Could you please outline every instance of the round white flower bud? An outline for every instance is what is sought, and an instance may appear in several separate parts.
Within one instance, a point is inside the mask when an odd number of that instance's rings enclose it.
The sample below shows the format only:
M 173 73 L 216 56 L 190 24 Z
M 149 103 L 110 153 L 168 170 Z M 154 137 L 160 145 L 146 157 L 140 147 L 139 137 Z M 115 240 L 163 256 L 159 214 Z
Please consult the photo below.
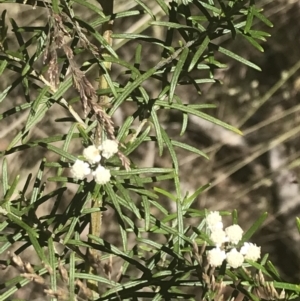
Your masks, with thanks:
M 221 246 L 223 243 L 228 241 L 228 239 L 224 230 L 220 229 L 215 229 L 217 230 L 212 231 L 210 235 L 210 238 L 216 246 Z
M 101 158 L 99 151 L 96 147 L 95 145 L 91 145 L 89 146 L 83 150 L 83 155 L 87 160 L 90 164 L 94 164 L 100 162 Z
M 77 159 L 71 168 L 71 173 L 72 175 L 75 180 L 80 180 L 85 179 L 83 178 L 91 173 L 91 171 L 90 167 L 88 163 L 81 160 Z
M 95 182 L 100 185 L 105 184 L 110 181 L 111 175 L 110 170 L 103 167 L 104 166 L 99 165 L 95 171 L 93 173 Z
M 223 261 L 226 257 L 225 251 L 222 250 L 218 247 L 215 248 L 207 252 L 207 256 L 208 262 L 211 266 L 217 267 L 222 265 Z
M 242 238 L 243 231 L 241 227 L 240 226 L 235 224 L 235 225 L 230 226 L 225 229 L 225 231 L 227 235 L 229 242 L 234 243 L 232 244 L 237 244 Z
M 106 158 L 107 159 L 111 158 L 112 156 L 118 152 L 118 144 L 117 142 L 113 140 L 108 139 L 104 141 L 103 142 L 99 147 L 99 150 L 102 151 L 102 156 Z
M 211 231 L 218 229 L 223 229 L 222 217 L 221 217 L 219 212 L 217 211 L 213 211 L 208 214 L 205 220 L 208 227 Z
M 260 258 L 261 252 L 261 247 L 258 247 L 256 244 L 250 243 L 245 242 L 240 251 L 240 253 L 244 255 L 246 259 L 254 261 L 256 261 Z
M 233 268 L 237 268 L 241 266 L 243 266 L 242 265 L 244 261 L 244 256 L 234 248 L 231 251 L 226 254 L 226 259 L 229 266 Z

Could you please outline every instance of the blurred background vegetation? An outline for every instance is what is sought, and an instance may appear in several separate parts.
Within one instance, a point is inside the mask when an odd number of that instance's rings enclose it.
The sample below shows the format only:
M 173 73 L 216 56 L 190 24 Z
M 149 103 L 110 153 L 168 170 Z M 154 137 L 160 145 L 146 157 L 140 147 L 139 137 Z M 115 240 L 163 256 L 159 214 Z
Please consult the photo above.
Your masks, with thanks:
M 197 208 L 215 210 L 228 210 L 237 209 L 239 213 L 239 222 L 245 230 L 265 211 L 269 212 L 269 218 L 265 226 L 256 236 L 253 241 L 262 246 L 263 253 L 269 252 L 271 261 L 279 268 L 287 281 L 298 282 L 300 275 L 299 235 L 295 234 L 296 226 L 294 220 L 300 210 L 300 199 L 297 180 L 299 172 L 300 134 L 300 39 L 299 32 L 300 2 L 296 0 L 259 0 L 256 5 L 264 9 L 264 13 L 274 25 L 272 29 L 264 27 L 263 23 L 256 25 L 255 29 L 270 32 L 271 36 L 266 43 L 262 43 L 264 54 L 249 46 L 248 42 L 237 36 L 234 41 L 221 40 L 222 45 L 261 67 L 263 71 L 259 72 L 221 55 L 218 60 L 227 64 L 227 68 L 216 70 L 217 83 L 208 83 L 201 85 L 201 96 L 188 86 L 182 86 L 179 93 L 187 103 L 214 103 L 218 108 L 209 110 L 210 114 L 242 130 L 245 136 L 240 136 L 219 127 L 197 119 L 190 118 L 186 135 L 179 137 L 180 128 L 182 120 L 181 116 L 170 112 L 161 116 L 165 130 L 180 141 L 187 141 L 193 146 L 207 153 L 210 160 L 192 154 L 180 153 L 181 177 L 185 191 L 192 193 L 201 185 L 211 183 L 211 187 L 198 198 Z M 47 19 L 46 11 L 36 7 L 34 11 L 31 5 L 15 4 L 0 4 L 0 12 L 6 9 L 9 17 L 14 18 L 19 26 L 37 26 L 45 23 Z M 41 158 L 48 155 L 45 149 L 35 148 L 8 156 L 12 177 L 21 172 L 25 175 L 38 169 Z M 114 33 L 135 32 L 140 33 L 149 31 L 159 39 L 163 34 L 163 27 L 148 27 L 149 19 L 142 15 L 119 20 L 114 23 Z M 29 136 L 36 139 L 64 132 L 64 123 L 55 121 L 62 117 L 58 106 L 54 106 Z M 160 158 L 153 142 L 149 142 L 130 158 L 139 166 L 170 167 L 171 162 L 167 155 Z M 25 122 L 27 114 L 22 112 L 0 121 L 0 150 L 4 150 Z M 137 43 L 115 38 L 113 47 L 124 60 L 133 62 Z M 1 113 L 24 102 L 24 92 L 21 85 L 9 93 L 5 101 L 1 103 Z M 116 245 L 113 223 L 104 223 L 111 220 L 109 209 L 104 215 L 103 237 Z M 153 66 L 158 48 L 145 42 L 142 47 L 149 52 L 148 60 L 142 62 L 144 67 Z M 114 115 L 115 123 L 119 125 L 134 111 L 129 103 Z M 1 75 L 0 90 L 5 90 L 16 74 L 12 71 L 6 71 Z M 136 7 L 136 2 L 130 0 L 124 1 L 116 1 L 116 12 Z M 122 70 L 113 66 L 112 74 L 120 83 L 125 77 Z M 157 96 L 156 82 L 150 83 L 145 88 L 151 97 Z M 86 75 L 96 85 L 98 75 L 95 69 Z M 160 7 L 153 2 L 152 12 L 159 18 L 162 14 Z M 18 47 L 13 34 L 8 29 L 8 42 Z M 170 211 L 175 210 L 174 204 L 164 201 Z M 83 10 L 79 12 L 86 21 L 89 17 Z M 80 141 L 73 153 L 80 154 Z M 81 63 L 90 57 L 84 54 L 80 58 Z M 71 98 L 76 92 L 69 91 L 66 99 Z M 41 61 L 35 63 L 43 66 Z

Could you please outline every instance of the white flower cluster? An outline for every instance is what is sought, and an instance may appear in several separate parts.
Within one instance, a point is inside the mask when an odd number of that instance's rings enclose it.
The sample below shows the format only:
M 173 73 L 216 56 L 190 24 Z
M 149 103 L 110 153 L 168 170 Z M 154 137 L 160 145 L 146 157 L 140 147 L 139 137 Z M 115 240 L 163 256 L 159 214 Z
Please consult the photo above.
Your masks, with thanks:
M 257 261 L 260 257 L 261 248 L 251 243 L 245 242 L 243 246 L 240 249 L 240 251 L 237 250 L 237 245 L 242 238 L 243 232 L 242 228 L 238 225 L 232 225 L 224 229 L 223 228 L 222 217 L 218 211 L 214 211 L 209 213 L 205 219 L 207 227 L 209 231 L 209 237 L 216 247 L 207 252 L 208 261 L 210 265 L 216 267 L 221 266 L 224 260 L 226 259 L 228 265 L 233 268 L 241 267 L 245 259 Z
M 118 144 L 116 141 L 107 139 L 97 148 L 95 145 L 91 145 L 83 150 L 83 155 L 87 162 L 83 161 L 84 160 L 77 159 L 71 168 L 71 174 L 75 180 L 82 180 L 88 175 L 92 174 L 96 183 L 100 184 L 104 184 L 110 181 L 111 175 L 110 170 L 101 165 L 100 162 L 102 157 L 108 159 L 118 152 Z

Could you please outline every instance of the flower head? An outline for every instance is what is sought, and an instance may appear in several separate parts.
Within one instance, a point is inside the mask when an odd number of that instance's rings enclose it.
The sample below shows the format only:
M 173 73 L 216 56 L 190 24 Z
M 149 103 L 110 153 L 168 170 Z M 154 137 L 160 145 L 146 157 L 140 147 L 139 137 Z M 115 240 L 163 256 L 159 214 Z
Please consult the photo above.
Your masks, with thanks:
M 118 152 L 118 144 L 117 142 L 113 140 L 108 139 L 104 141 L 103 142 L 99 147 L 99 150 L 102 151 L 102 156 L 106 158 L 107 159 L 111 158 L 112 156 Z
M 215 229 L 217 230 L 212 231 L 210 235 L 210 238 L 216 246 L 221 246 L 223 243 L 228 241 L 228 239 L 224 230 L 220 229 Z
M 241 240 L 243 232 L 242 228 L 238 225 L 234 224 L 236 225 L 232 225 L 226 228 L 225 231 L 227 235 L 229 242 L 236 244 Z
M 96 183 L 101 184 L 105 184 L 110 181 L 111 175 L 110 170 L 103 167 L 104 166 L 99 165 L 95 171 L 93 172 L 94 178 Z
M 84 179 L 84 177 L 91 173 L 91 171 L 90 167 L 88 163 L 81 160 L 77 159 L 71 168 L 71 173 L 74 179 L 76 180 L 80 180 Z
M 241 266 L 243 266 L 242 265 L 244 261 L 244 256 L 234 248 L 231 251 L 226 254 L 226 259 L 229 266 L 233 268 L 237 268 Z
M 240 253 L 244 255 L 246 259 L 254 261 L 256 261 L 260 258 L 261 252 L 261 247 L 258 247 L 256 244 L 250 243 L 245 242 L 240 251 Z
M 208 251 L 207 255 L 208 263 L 212 266 L 216 267 L 221 266 L 223 261 L 226 257 L 225 251 L 222 250 L 218 247 L 216 247 L 209 251 Z
M 212 212 L 211 212 L 207 215 L 206 220 L 205 218 L 208 228 L 212 231 L 218 229 L 223 229 L 222 217 L 221 217 L 219 212 L 218 211 L 214 211 Z
M 95 145 L 91 145 L 89 146 L 83 150 L 83 155 L 87 160 L 90 164 L 94 164 L 100 162 L 101 158 L 99 151 L 96 147 Z

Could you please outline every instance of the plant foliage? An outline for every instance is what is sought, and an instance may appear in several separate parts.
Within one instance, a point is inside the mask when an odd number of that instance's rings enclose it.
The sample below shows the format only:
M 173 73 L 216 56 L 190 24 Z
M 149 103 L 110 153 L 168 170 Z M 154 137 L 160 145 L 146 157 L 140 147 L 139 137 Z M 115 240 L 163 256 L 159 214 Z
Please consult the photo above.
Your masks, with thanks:
M 0 74 L 12 74 L 0 94 L 1 109 L 0 121 L 25 116 L 23 124 L 1 154 L 2 160 L 1 238 L 0 254 L 5 255 L 4 265 L 14 266 L 20 271 L 19 275 L 3 280 L 0 300 L 8 300 L 21 288 L 32 282 L 42 287 L 45 298 L 64 300 L 221 300 L 223 293 L 229 299 L 241 295 L 247 300 L 260 300 L 261 296 L 272 298 L 292 298 L 300 293 L 298 286 L 284 283 L 266 256 L 258 263 L 249 261 L 243 268 L 233 270 L 225 266 L 215 269 L 208 265 L 205 252 L 211 248 L 204 221 L 207 212 L 192 208 L 194 201 L 208 185 L 199 188 L 194 194 L 183 196 L 180 187 L 180 170 L 176 150 L 180 148 L 208 159 L 205 153 L 170 136 L 161 122 L 161 115 L 170 110 L 182 114 L 182 126 L 179 135 L 184 135 L 190 114 L 241 134 L 239 130 L 207 113 L 214 106 L 203 103 L 192 104 L 178 92 L 181 86 L 188 86 L 201 94 L 203 84 L 220 82 L 215 76 L 217 69 L 226 68 L 226 61 L 234 60 L 260 71 L 257 65 L 220 45 L 221 38 L 246 39 L 250 45 L 263 52 L 261 41 L 265 41 L 269 33 L 254 29 L 253 21 L 257 20 L 268 26 L 273 26 L 252 0 L 223 1 L 175 0 L 168 2 L 160 0 L 144 1 L 136 0 L 132 8 L 114 12 L 118 1 L 24 1 L 20 6 L 32 8 L 31 15 L 41 11 L 45 16 L 39 25 L 26 24 L 22 19 L 12 19 L 13 11 L 20 1 L 0 0 L 8 8 L 2 12 L 0 22 Z M 111 181 L 102 186 L 91 179 L 76 179 L 70 175 L 69 169 L 78 158 L 75 148 L 79 141 L 83 146 L 98 145 L 107 138 L 118 143 L 119 149 L 117 154 L 104 162 L 111 172 Z M 155 142 L 159 155 L 168 154 L 172 163 L 168 168 L 151 167 L 141 168 L 134 163 L 133 153 L 150 141 Z M 46 154 L 39 164 L 38 170 L 27 174 L 11 172 L 8 160 L 11 155 L 34 154 L 34 148 Z M 31 133 L 49 118 L 62 125 L 48 131 L 46 137 L 35 139 Z M 146 18 L 142 29 L 114 32 L 114 24 L 130 20 L 134 26 L 140 18 Z M 118 127 L 114 122 L 115 113 L 128 104 L 134 109 Z M 102 238 L 108 227 L 108 222 L 115 223 L 117 238 L 111 242 Z M 265 218 L 264 214 L 243 237 L 246 242 L 259 227 Z M 130 42 L 135 44 L 133 59 L 129 61 L 124 55 Z M 150 66 L 144 63 L 148 60 L 147 44 L 156 48 Z M 101 221 L 101 211 L 113 211 L 114 220 Z M 162 203 L 163 198 L 175 204 L 175 213 L 171 213 Z M 174 192 L 166 191 L 161 184 L 165 181 L 173 181 Z M 32 261 L 28 263 L 22 259 L 23 252 L 30 249 Z M 160 88 L 156 96 L 149 90 L 153 83 Z M 22 95 L 20 103 L 10 102 L 15 94 Z M 122 79 L 117 76 L 111 67 L 122 71 Z M 154 33 L 159 27 L 164 34 L 159 38 Z M 41 214 L 39 209 L 44 206 L 50 209 Z M 87 238 L 85 230 L 88 225 L 89 231 Z

